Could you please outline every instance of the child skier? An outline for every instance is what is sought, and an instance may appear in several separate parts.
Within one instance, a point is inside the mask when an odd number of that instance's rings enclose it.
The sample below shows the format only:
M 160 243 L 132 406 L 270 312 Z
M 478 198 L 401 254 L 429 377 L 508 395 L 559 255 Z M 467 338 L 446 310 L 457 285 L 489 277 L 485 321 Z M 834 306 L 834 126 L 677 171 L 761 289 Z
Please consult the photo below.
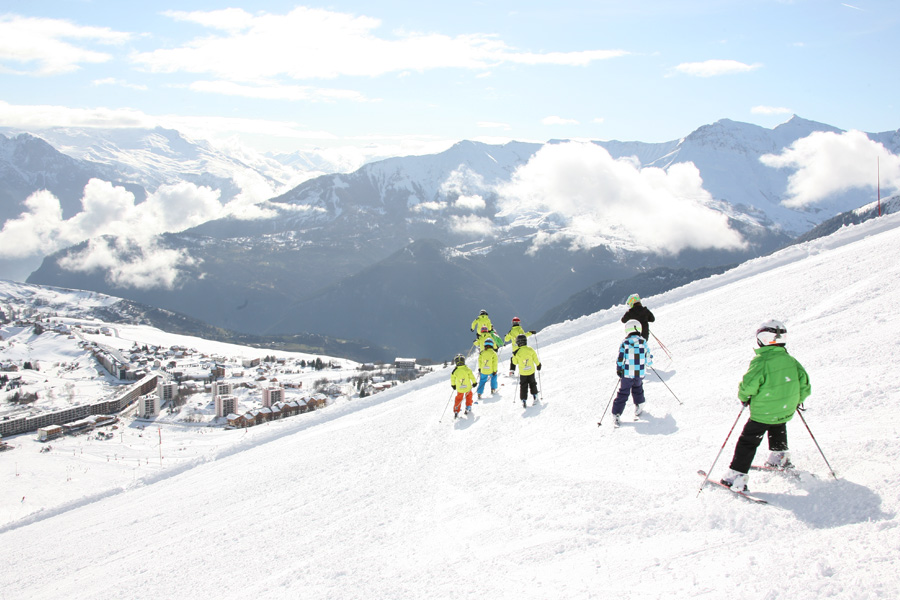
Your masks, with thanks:
M 491 392 L 495 394 L 498 390 L 497 372 L 498 366 L 498 356 L 494 349 L 494 340 L 489 338 L 484 341 L 484 348 L 479 355 L 478 362 L 480 374 L 480 378 L 477 389 L 477 396 L 481 400 L 486 382 L 490 379 L 491 383 Z
M 652 357 L 647 348 L 646 341 L 641 334 L 641 323 L 636 320 L 630 320 L 625 323 L 626 337 L 620 345 L 617 360 L 617 374 L 620 379 L 620 387 L 612 407 L 612 411 L 615 426 L 619 426 L 621 416 L 629 397 L 633 397 L 636 419 L 643 411 L 642 405 L 645 401 L 642 380 L 645 374 L 646 367 L 652 365 Z
M 451 375 L 451 387 L 457 392 L 454 405 L 454 418 L 458 417 L 463 398 L 464 396 L 466 401 L 465 414 L 470 414 L 473 401 L 473 388 L 477 384 L 477 380 L 471 370 L 465 363 L 465 358 L 462 354 L 458 354 L 454 359 L 455 367 Z
M 533 330 L 526 332 L 522 327 L 520 317 L 513 317 L 511 327 L 504 339 L 504 343 L 515 343 L 519 334 L 529 336 L 533 335 L 537 332 Z
M 511 373 L 514 366 L 518 366 L 519 372 L 520 399 L 523 403 L 523 407 L 527 407 L 526 399 L 529 388 L 533 398 L 533 403 L 538 403 L 538 391 L 536 379 L 536 371 L 541 371 L 541 363 L 535 350 L 527 345 L 527 338 L 525 334 L 519 334 L 516 339 L 517 348 L 513 353 L 511 360 Z
M 478 317 L 476 317 L 471 324 L 470 331 L 474 332 L 477 337 L 482 330 L 483 327 L 487 327 L 488 332 L 493 329 L 491 321 L 486 310 L 482 309 Z
M 785 348 L 787 331 L 783 323 L 771 319 L 760 326 L 756 333 L 758 347 L 746 373 L 739 384 L 738 397 L 743 404 L 750 407 L 750 416 L 737 443 L 730 467 L 721 481 L 736 491 L 746 491 L 749 470 L 757 449 L 764 435 L 768 435 L 769 456 L 766 462 L 767 466 L 783 469 L 792 467 L 789 456 L 786 425 L 811 392 L 808 374 L 799 362 L 787 353 Z
M 490 339 L 493 343 L 495 348 L 499 348 L 502 344 L 502 341 L 494 331 L 486 326 L 482 326 L 481 330 L 473 345 L 480 350 L 484 345 L 485 341 Z
M 640 333 L 644 340 L 649 340 L 650 332 L 649 323 L 655 321 L 654 315 L 648 308 L 644 307 L 638 294 L 633 294 L 628 297 L 627 302 L 629 308 L 621 319 L 622 324 L 630 320 L 635 320 L 639 321 L 641 325 L 641 329 Z

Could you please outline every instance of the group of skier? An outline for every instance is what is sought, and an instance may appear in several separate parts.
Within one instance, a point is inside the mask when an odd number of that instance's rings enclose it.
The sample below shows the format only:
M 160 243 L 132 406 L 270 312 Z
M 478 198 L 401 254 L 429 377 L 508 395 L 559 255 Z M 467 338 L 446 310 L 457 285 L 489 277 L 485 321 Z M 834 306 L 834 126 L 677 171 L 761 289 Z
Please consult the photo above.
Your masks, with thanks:
M 811 393 L 809 377 L 802 365 L 788 353 L 785 347 L 787 330 L 781 321 L 771 320 L 762 324 L 756 331 L 757 348 L 753 359 L 738 387 L 738 398 L 745 407 L 750 407 L 750 416 L 737 442 L 731 464 L 720 482 L 738 492 L 746 492 L 750 467 L 764 435 L 768 436 L 769 455 L 763 467 L 780 470 L 792 468 L 787 438 L 786 423 L 793 418 L 796 411 L 804 409 L 804 401 Z M 645 400 L 642 383 L 646 368 L 652 367 L 652 357 L 647 346 L 650 334 L 649 325 L 655 318 L 651 311 L 643 306 L 637 293 L 627 299 L 628 310 L 621 319 L 625 326 L 626 337 L 620 345 L 616 366 L 620 384 L 612 409 L 615 424 L 619 425 L 621 417 L 630 395 L 635 405 L 635 418 L 642 414 Z
M 455 366 L 451 375 L 451 386 L 456 392 L 454 407 L 454 418 L 458 417 L 465 399 L 465 415 L 471 414 L 473 402 L 473 392 L 481 399 L 489 382 L 491 395 L 499 392 L 498 372 L 499 366 L 499 358 L 497 351 L 506 343 L 512 343 L 515 347 L 512 353 L 509 368 L 509 375 L 513 376 L 517 366 L 519 371 L 520 401 L 527 408 L 527 395 L 530 390 L 534 403 L 538 402 L 538 390 L 536 374 L 542 367 L 536 351 L 527 345 L 527 338 L 537 332 L 524 330 L 518 317 L 514 317 L 509 331 L 503 339 L 496 333 L 486 310 L 481 310 L 479 315 L 473 320 L 470 329 L 477 336 L 473 344 L 478 353 L 477 362 L 479 375 L 478 379 L 466 364 L 466 357 L 459 353 L 454 359 Z
M 783 470 L 792 468 L 787 440 L 786 425 L 798 410 L 804 410 L 804 402 L 811 392 L 809 377 L 802 365 L 785 348 L 787 331 L 783 323 L 776 320 L 768 320 L 757 329 L 755 355 L 738 387 L 738 397 L 744 407 L 750 407 L 750 416 L 737 442 L 731 464 L 720 482 L 737 492 L 746 492 L 751 464 L 764 436 L 768 436 L 769 455 L 763 468 Z M 502 340 L 495 331 L 486 310 L 482 310 L 469 329 L 476 334 L 475 346 L 478 351 L 478 380 L 466 364 L 462 353 L 456 356 L 450 384 L 456 392 L 453 417 L 458 416 L 465 398 L 465 415 L 472 411 L 473 389 L 481 399 L 488 381 L 492 393 L 497 393 L 498 349 L 507 342 L 515 345 L 510 361 L 509 375 L 513 376 L 518 366 L 520 395 L 523 407 L 527 407 L 527 396 L 530 391 L 534 403 L 538 402 L 537 372 L 541 370 L 541 364 L 536 351 L 527 345 L 527 338 L 537 332 L 523 330 L 519 317 L 514 317 L 509 331 Z M 652 355 L 649 350 L 650 324 L 656 320 L 653 313 L 643 305 L 638 294 L 631 294 L 626 301 L 628 308 L 621 320 L 625 327 L 625 339 L 621 342 L 616 361 L 616 372 L 620 382 L 611 411 L 617 427 L 630 397 L 633 401 L 636 420 L 642 413 L 645 400 L 643 381 L 647 369 L 652 367 Z

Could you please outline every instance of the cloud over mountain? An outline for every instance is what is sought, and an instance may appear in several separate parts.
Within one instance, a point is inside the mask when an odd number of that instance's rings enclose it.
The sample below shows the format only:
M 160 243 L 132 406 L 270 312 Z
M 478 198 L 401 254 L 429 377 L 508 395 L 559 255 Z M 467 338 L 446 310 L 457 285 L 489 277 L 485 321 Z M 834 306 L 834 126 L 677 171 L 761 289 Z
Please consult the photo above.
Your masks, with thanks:
M 526 165 L 517 170 L 509 183 L 501 185 L 499 191 L 504 213 L 513 214 L 551 210 L 566 223 L 569 231 L 561 236 L 570 240 L 574 248 L 591 248 L 611 239 L 625 240 L 629 244 L 661 254 L 673 254 L 688 248 L 738 249 L 746 245 L 738 232 L 730 228 L 726 216 L 710 208 L 714 200 L 704 188 L 699 172 L 693 164 L 676 164 L 665 170 L 657 168 L 641 168 L 637 161 L 628 158 L 614 159 L 606 149 L 591 143 L 568 142 L 563 144 L 543 146 Z M 556 241 L 559 237 L 551 234 L 539 238 L 538 243 Z
M 94 178 L 85 187 L 81 211 L 68 219 L 63 219 L 59 201 L 53 194 L 45 190 L 34 193 L 25 200 L 25 210 L 18 218 L 7 221 L 0 232 L 0 256 L 7 258 L 46 254 L 90 240 L 87 247 L 65 261 L 64 267 L 78 271 L 108 269 L 110 282 L 129 287 L 173 287 L 178 267 L 192 262 L 185 252 L 168 250 L 159 246 L 156 237 L 162 233 L 182 230 L 221 216 L 224 209 L 219 200 L 219 192 L 187 182 L 162 186 L 142 203 L 136 203 L 134 194 L 123 188 Z M 111 245 L 100 236 L 117 235 L 117 241 Z
M 843 133 L 817 132 L 798 140 L 779 154 L 767 154 L 760 158 L 763 164 L 775 168 L 788 168 L 795 171 L 789 176 L 788 197 L 783 204 L 793 208 L 801 208 L 818 203 L 832 195 L 855 188 L 875 188 L 877 173 L 880 169 L 882 190 L 888 193 L 894 193 L 900 189 L 900 157 L 890 152 L 881 144 L 870 139 L 865 133 L 851 130 Z

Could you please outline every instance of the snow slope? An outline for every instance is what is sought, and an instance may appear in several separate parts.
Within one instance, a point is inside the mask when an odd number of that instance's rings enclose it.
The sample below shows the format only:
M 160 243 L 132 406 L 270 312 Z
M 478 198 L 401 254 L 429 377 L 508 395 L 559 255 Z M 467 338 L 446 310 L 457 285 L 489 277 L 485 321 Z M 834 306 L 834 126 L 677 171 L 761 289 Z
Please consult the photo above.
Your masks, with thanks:
M 647 417 L 614 430 L 607 415 L 601 428 L 596 424 L 616 385 L 613 362 L 622 334 L 621 307 L 548 328 L 534 337 L 545 366 L 541 374 L 544 403 L 524 409 L 514 401 L 510 378 L 501 395 L 476 405 L 474 418 L 456 422 L 441 416 L 450 394 L 447 369 L 388 392 L 254 430 L 231 432 L 233 440 L 173 469 L 133 475 L 134 482 L 111 492 L 48 507 L 0 528 L 5 565 L 0 571 L 0 598 L 395 598 L 646 598 L 863 599 L 900 597 L 898 510 L 900 495 L 897 371 L 900 322 L 893 313 L 900 297 L 900 215 L 889 215 L 746 264 L 730 272 L 646 300 L 658 318 L 653 331 L 675 355 L 672 362 L 656 347 L 656 369 L 673 393 L 654 374 L 647 378 Z M 788 326 L 789 349 L 809 371 L 813 388 L 805 418 L 839 479 L 834 479 L 799 418 L 787 425 L 795 464 L 812 474 L 800 483 L 777 474 L 753 473 L 749 487 L 771 505 L 757 506 L 718 488 L 699 491 L 698 469 L 710 468 L 740 410 L 735 388 L 753 354 L 755 326 L 767 318 L 781 318 Z M 38 454 L 36 445 L 0 454 L 0 507 L 22 502 L 10 464 L 12 455 L 27 468 Z M 88 481 L 93 473 L 72 456 L 71 478 Z M 715 477 L 728 465 L 737 429 L 712 472 Z

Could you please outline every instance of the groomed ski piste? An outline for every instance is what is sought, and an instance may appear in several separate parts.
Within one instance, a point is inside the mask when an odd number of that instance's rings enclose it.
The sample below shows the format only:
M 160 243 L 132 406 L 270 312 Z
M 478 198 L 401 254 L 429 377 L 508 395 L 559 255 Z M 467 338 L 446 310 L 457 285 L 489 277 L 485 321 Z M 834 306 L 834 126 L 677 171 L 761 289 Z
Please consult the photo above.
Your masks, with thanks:
M 49 507 L 0 527 L 0 598 L 266 598 L 419 600 L 425 598 L 612 598 L 895 599 L 900 597 L 900 468 L 900 363 L 900 214 L 845 228 L 827 238 L 789 248 L 717 276 L 644 300 L 657 317 L 652 331 L 675 356 L 670 362 L 653 342 L 656 370 L 684 405 L 651 372 L 646 380 L 647 410 L 635 423 L 630 404 L 617 430 L 608 414 L 596 425 L 617 384 L 614 361 L 623 334 L 621 306 L 549 328 L 528 339 L 540 351 L 543 405 L 522 409 L 510 378 L 502 377 L 501 395 L 481 400 L 471 417 L 453 420 L 450 408 L 449 368 L 375 396 L 331 407 L 302 419 L 281 421 L 192 463 L 104 493 Z M 700 468 L 718 477 L 728 465 L 746 411 L 713 468 L 713 462 L 740 410 L 736 387 L 753 355 L 755 327 L 769 317 L 785 321 L 789 350 L 809 371 L 813 391 L 804 417 L 839 478 L 835 479 L 799 418 L 787 424 L 794 464 L 810 477 L 752 471 L 748 489 L 769 504 L 752 504 L 722 488 L 701 488 Z M 2 503 L 19 502 L 4 470 Z M 509 360 L 509 345 L 501 352 L 501 373 Z M 766 458 L 765 440 L 756 461 Z

